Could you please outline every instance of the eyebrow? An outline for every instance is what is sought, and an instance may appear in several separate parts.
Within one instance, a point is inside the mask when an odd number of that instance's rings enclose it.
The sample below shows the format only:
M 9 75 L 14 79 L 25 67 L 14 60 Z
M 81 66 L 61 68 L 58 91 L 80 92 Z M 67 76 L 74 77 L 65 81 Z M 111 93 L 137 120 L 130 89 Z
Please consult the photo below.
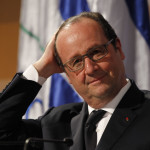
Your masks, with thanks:
M 88 49 L 87 52 L 93 50 L 95 48 L 106 45 L 104 44 L 97 44 L 93 46 Z
M 95 48 L 100 46 L 104 46 L 106 44 L 95 44 L 93 45 L 89 48 L 86 50 L 85 54 L 81 55 L 76 54 L 76 55 L 70 58 L 67 62 L 80 56 L 83 56 L 84 55 Z

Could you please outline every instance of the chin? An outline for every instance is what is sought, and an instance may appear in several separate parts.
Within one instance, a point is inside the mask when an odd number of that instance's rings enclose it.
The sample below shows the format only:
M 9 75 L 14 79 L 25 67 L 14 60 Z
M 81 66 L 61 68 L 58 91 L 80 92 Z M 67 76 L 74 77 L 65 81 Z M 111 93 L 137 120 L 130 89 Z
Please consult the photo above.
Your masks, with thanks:
M 104 87 L 98 87 L 94 90 L 93 91 L 91 94 L 96 96 L 94 97 L 99 97 L 100 99 L 104 99 L 108 97 L 109 97 L 109 94 L 110 96 L 113 92 L 114 90 L 115 89 L 107 86 L 106 87 L 102 86 Z

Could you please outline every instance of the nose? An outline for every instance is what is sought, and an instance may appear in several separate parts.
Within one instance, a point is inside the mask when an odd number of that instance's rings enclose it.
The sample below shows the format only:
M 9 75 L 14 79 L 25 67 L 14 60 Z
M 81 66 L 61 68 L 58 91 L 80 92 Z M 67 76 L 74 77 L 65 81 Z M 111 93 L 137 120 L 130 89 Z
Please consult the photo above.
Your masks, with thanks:
M 85 69 L 85 73 L 89 75 L 94 73 L 98 68 L 98 64 L 90 59 L 91 58 L 86 57 L 84 61 L 85 61 L 85 67 L 84 65 Z

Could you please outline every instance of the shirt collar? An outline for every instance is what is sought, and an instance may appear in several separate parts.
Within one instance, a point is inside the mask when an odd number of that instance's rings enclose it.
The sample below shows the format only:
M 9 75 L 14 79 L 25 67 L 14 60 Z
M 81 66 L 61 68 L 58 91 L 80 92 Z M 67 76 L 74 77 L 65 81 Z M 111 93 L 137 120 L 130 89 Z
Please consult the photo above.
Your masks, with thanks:
M 112 114 L 119 103 L 129 88 L 130 88 L 131 84 L 129 79 L 125 79 L 127 80 L 127 83 L 119 92 L 110 102 L 100 109 L 107 111 L 105 112 L 110 112 L 108 113 Z M 88 105 L 88 107 L 89 115 L 94 109 L 95 111 L 95 109 Z

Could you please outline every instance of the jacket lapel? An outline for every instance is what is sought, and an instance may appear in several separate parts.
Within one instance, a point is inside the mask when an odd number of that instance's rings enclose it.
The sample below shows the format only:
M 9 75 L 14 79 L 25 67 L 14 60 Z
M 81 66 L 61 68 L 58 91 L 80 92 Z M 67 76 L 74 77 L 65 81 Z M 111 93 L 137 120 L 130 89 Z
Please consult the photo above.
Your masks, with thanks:
M 107 126 L 99 143 L 97 147 L 97 150 L 99 149 L 106 150 L 110 150 L 110 149 L 117 141 L 122 134 L 123 134 L 126 129 L 132 122 L 136 116 L 136 115 L 131 112 L 130 110 L 123 110 L 117 109 L 110 120 Z
M 137 112 L 139 107 L 141 104 L 141 91 L 139 91 L 134 83 L 132 83 L 132 85 L 121 101 L 120 103 L 115 110 L 106 128 L 98 145 L 96 149 L 97 150 L 110 150 L 117 141 L 121 136 L 127 128 L 128 127 L 132 124 L 133 121 L 136 117 L 136 112 Z
M 72 147 L 70 147 L 70 150 L 82 150 L 86 149 L 83 147 L 85 147 L 84 142 L 84 125 L 87 118 L 88 114 L 87 104 L 85 103 L 84 102 L 83 107 L 81 113 L 76 116 L 72 119 L 71 124 L 72 137 L 74 142 Z

